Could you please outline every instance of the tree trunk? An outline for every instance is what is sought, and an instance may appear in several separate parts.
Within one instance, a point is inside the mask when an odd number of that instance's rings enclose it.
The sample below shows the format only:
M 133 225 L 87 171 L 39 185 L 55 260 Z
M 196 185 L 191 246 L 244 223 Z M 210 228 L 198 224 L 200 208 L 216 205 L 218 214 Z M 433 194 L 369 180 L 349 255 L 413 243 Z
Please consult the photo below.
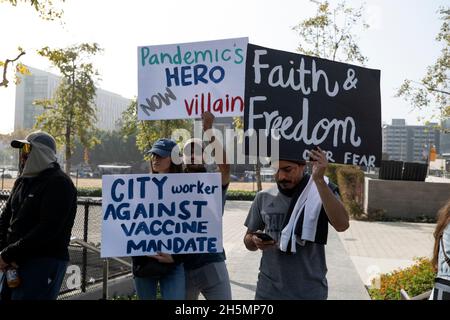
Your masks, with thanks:
M 259 162 L 257 162 L 255 166 L 255 176 L 257 184 L 257 190 L 258 192 L 262 190 L 262 188 L 261 173 L 260 175 L 261 169 Z
M 66 174 L 70 176 L 71 164 L 71 127 L 73 119 L 74 112 L 75 94 L 75 58 L 72 58 L 72 68 L 71 81 L 72 79 L 71 87 L 72 91 L 71 102 L 71 109 L 69 113 L 69 120 L 66 124 L 65 143 L 65 170 Z
M 68 125 L 66 126 L 65 143 L 65 170 L 66 174 L 70 176 L 71 164 L 71 147 L 70 149 L 71 143 L 71 135 L 70 126 Z

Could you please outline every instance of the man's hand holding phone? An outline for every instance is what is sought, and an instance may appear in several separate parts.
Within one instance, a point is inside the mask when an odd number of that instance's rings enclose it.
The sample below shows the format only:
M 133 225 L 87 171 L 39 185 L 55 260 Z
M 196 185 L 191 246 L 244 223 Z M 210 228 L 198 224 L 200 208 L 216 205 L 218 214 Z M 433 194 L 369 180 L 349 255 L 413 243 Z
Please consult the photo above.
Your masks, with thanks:
M 252 235 L 252 240 L 255 245 L 258 249 L 263 250 L 270 248 L 271 248 L 276 245 L 276 243 L 268 234 L 261 232 L 253 232 Z

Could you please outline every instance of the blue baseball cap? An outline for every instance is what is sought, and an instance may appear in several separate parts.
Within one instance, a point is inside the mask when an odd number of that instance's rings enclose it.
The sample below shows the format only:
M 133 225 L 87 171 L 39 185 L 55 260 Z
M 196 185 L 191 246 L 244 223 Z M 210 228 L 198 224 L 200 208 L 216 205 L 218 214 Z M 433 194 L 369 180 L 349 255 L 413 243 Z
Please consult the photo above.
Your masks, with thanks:
M 176 142 L 170 139 L 163 138 L 158 140 L 153 144 L 153 145 L 151 149 L 146 153 L 149 154 L 155 154 L 161 157 L 168 157 L 170 156 L 173 149 L 173 148 L 177 146 Z

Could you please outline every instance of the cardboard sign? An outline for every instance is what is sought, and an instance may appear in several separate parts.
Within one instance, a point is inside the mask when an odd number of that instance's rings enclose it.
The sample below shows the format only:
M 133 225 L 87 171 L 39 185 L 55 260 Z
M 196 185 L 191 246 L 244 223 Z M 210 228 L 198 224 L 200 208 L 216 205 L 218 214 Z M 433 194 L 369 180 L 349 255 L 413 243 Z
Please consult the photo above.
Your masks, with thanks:
M 252 129 L 258 130 L 263 129 L 257 138 L 268 141 L 270 137 L 279 140 L 279 159 L 309 159 L 309 151 L 316 146 L 327 152 L 327 157 L 330 163 L 350 164 L 371 167 L 380 166 L 382 139 L 380 85 L 380 71 L 303 55 L 271 49 L 249 44 L 247 54 L 246 74 L 245 111 L 244 122 L 245 130 Z M 267 143 L 270 157 L 270 142 Z M 246 147 L 248 155 L 251 148 Z
M 103 213 L 101 257 L 112 257 L 153 255 L 159 252 L 180 254 L 191 253 L 211 253 L 223 251 L 222 237 L 222 196 L 221 177 L 219 173 L 159 174 L 104 175 L 102 181 Z
M 138 120 L 153 120 L 199 118 L 204 111 L 210 111 L 217 117 L 243 116 L 244 104 L 245 62 L 248 38 L 231 39 L 168 45 L 146 46 L 138 47 Z

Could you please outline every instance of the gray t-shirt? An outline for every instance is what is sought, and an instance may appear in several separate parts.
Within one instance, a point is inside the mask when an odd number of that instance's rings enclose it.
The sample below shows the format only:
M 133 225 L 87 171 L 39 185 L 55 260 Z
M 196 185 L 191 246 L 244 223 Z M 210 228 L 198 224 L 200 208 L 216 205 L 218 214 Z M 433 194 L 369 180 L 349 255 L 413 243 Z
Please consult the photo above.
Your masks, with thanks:
M 305 246 L 297 246 L 297 253 L 289 254 L 280 251 L 278 246 L 263 251 L 259 272 L 255 299 L 281 299 L 286 300 L 309 299 L 327 299 L 328 291 L 326 276 L 327 270 L 324 245 L 306 242 Z M 289 208 L 291 198 L 281 194 L 276 186 L 257 193 L 244 225 L 251 231 L 262 230 L 278 242 L 282 229 L 284 220 Z

